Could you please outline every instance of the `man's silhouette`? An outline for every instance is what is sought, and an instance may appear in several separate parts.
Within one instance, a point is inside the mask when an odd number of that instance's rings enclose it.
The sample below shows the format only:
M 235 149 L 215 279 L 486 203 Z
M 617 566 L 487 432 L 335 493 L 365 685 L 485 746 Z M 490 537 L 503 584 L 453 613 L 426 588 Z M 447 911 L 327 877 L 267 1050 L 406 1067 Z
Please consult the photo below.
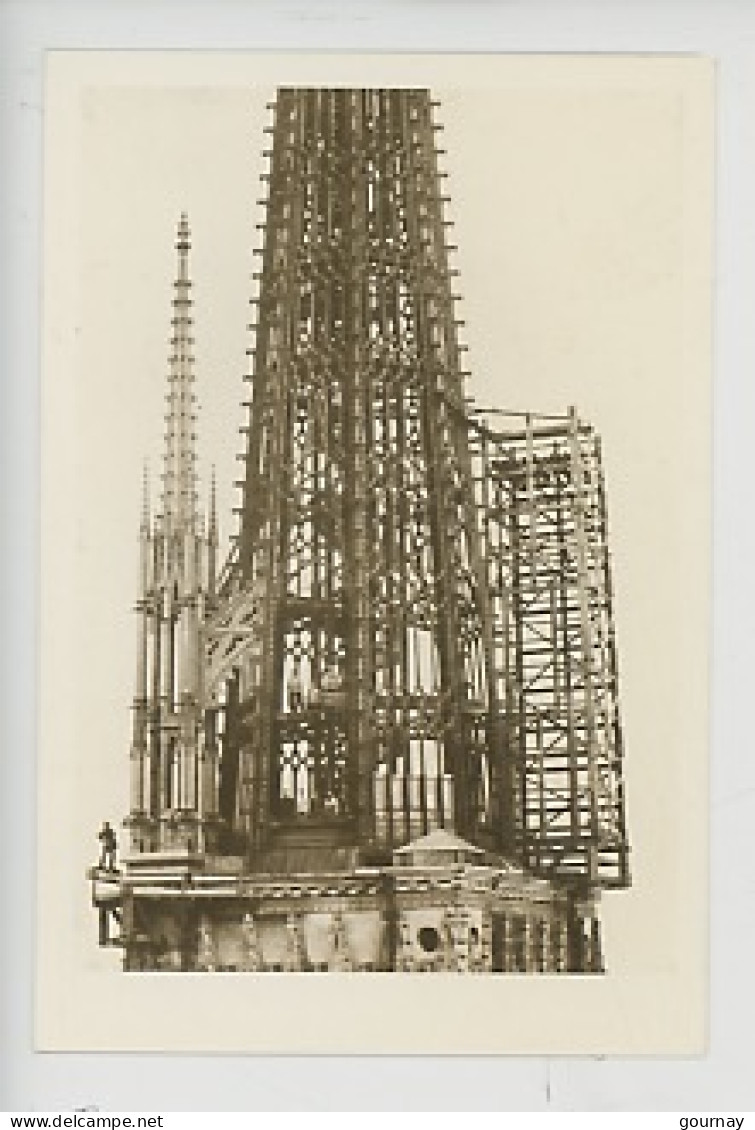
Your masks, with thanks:
M 117 842 L 115 833 L 108 821 L 105 821 L 99 834 L 98 838 L 101 844 L 100 867 L 105 870 L 114 871 L 116 868 L 116 856 Z

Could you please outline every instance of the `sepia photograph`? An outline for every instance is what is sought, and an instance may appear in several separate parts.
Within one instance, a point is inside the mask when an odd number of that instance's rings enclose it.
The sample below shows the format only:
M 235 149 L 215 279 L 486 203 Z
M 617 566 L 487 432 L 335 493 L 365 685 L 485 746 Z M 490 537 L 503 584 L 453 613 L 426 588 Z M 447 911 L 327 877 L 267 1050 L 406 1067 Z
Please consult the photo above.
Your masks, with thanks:
M 705 1043 L 712 89 L 710 64 L 698 58 L 390 56 L 57 52 L 48 62 L 43 390 L 42 655 L 37 1032 L 43 1047 L 142 1050 L 641 1052 L 701 1050 Z

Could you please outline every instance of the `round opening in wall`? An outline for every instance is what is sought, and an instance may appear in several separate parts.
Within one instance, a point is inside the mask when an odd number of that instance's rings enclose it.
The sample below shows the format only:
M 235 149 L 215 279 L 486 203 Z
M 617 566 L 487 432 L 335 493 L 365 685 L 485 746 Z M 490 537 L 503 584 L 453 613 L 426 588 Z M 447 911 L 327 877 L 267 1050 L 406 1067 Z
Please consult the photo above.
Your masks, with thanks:
M 440 942 L 440 936 L 438 930 L 433 927 L 424 926 L 419 929 L 418 934 L 419 943 L 422 949 L 428 953 L 433 953 L 439 948 Z

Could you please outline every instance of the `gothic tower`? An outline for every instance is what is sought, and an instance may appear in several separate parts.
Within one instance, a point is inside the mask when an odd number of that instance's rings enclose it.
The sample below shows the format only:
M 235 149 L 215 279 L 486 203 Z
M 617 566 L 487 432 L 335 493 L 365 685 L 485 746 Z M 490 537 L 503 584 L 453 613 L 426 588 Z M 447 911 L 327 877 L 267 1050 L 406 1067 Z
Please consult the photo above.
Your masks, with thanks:
M 131 760 L 131 807 L 128 823 L 135 852 L 182 850 L 198 854 L 212 845 L 217 813 L 213 735 L 204 711 L 202 628 L 214 600 L 217 545 L 217 528 L 213 486 L 207 535 L 197 509 L 196 398 L 194 389 L 191 281 L 189 275 L 190 232 L 185 213 L 178 226 L 176 246 L 178 263 L 174 289 L 161 502 L 159 514 L 151 521 L 146 468 L 140 533 L 139 576 L 137 612 L 137 667 Z

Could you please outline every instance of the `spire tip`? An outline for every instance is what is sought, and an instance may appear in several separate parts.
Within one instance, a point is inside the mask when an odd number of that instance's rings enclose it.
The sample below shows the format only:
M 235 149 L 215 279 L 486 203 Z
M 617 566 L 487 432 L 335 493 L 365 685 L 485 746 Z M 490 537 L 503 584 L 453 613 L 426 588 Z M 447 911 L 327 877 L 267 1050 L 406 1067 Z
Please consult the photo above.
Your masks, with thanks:
M 211 468 L 210 496 L 209 511 L 209 532 L 210 536 L 217 537 L 217 513 L 216 490 L 216 470 L 214 462 Z
M 148 460 L 146 458 L 143 462 L 142 491 L 142 508 L 141 523 L 143 531 L 148 532 L 150 525 L 150 493 L 149 470 Z
M 177 249 L 178 259 L 173 306 L 170 367 L 168 378 L 163 496 L 163 524 L 175 531 L 194 528 L 197 518 L 195 505 L 196 413 L 194 409 L 195 395 L 192 390 L 194 382 L 191 325 L 191 282 L 189 276 L 189 253 L 190 247 L 188 217 L 186 212 L 182 212 L 178 227 Z

